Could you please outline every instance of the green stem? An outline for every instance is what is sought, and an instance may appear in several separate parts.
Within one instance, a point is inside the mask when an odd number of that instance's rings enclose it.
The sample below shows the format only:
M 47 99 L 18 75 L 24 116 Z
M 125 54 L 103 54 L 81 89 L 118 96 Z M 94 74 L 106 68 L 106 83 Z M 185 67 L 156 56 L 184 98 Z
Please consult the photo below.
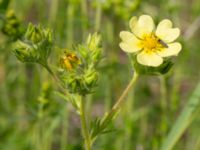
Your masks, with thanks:
M 100 27 L 101 17 L 102 11 L 101 6 L 101 2 L 99 1 L 97 1 L 97 5 L 96 14 L 95 26 L 95 30 L 98 31 L 99 31 Z
M 109 113 L 108 113 L 102 121 L 99 131 L 96 135 L 97 135 L 97 134 L 105 129 L 110 122 L 110 121 L 114 120 L 112 119 L 114 118 L 121 107 L 123 103 L 125 100 L 125 98 L 130 90 L 131 90 L 132 87 L 136 82 L 138 78 L 138 74 L 135 72 L 131 80 L 125 89 L 122 94 L 113 106 Z M 96 138 L 96 136 L 93 138 L 93 142 Z
M 67 47 L 71 47 L 73 42 L 74 36 L 74 9 L 75 9 L 73 4 L 72 1 L 69 1 L 68 6 L 66 11 L 67 15 L 67 30 L 66 28 L 67 32 L 66 30 L 67 36 Z
M 62 127 L 61 142 L 61 150 L 66 150 L 67 148 L 67 142 L 68 138 L 67 140 L 68 136 L 67 138 L 68 134 L 68 115 L 69 109 L 65 107 L 67 107 L 67 105 L 65 105 L 63 112 L 63 118 L 64 118 L 62 123 Z
M 131 139 L 132 134 L 133 130 L 132 132 L 133 124 L 134 124 L 133 121 L 133 114 L 135 114 L 134 107 L 133 109 L 134 101 L 134 90 L 131 90 L 128 95 L 127 100 L 127 101 L 124 106 L 122 114 L 122 118 L 124 123 L 123 122 L 124 126 L 123 124 L 124 130 L 124 135 L 125 135 L 123 139 L 124 142 L 122 142 L 126 144 L 124 145 L 123 143 L 121 146 L 122 149 L 126 150 L 130 150 L 133 143 L 131 142 L 132 138 Z M 120 141 L 116 143 L 120 143 L 121 139 L 118 139 L 120 140 Z
M 159 131 L 161 135 L 161 139 L 159 136 L 159 140 L 160 138 L 161 140 L 162 141 L 166 134 L 168 127 L 168 123 L 167 108 L 167 89 L 166 80 L 165 76 L 161 76 L 160 79 L 161 95 L 160 105 L 161 111 L 160 125 L 159 126 L 160 130 Z
M 81 10 L 83 22 L 82 23 L 82 27 L 81 25 L 82 29 L 82 38 L 84 39 L 86 37 L 87 29 L 88 19 L 86 18 L 88 18 L 87 14 L 88 16 L 87 9 L 88 11 L 87 4 L 87 0 L 81 0 Z
M 179 104 L 179 96 L 180 98 L 179 93 L 181 79 L 180 81 L 181 77 L 180 76 L 180 72 L 177 68 L 176 71 L 174 69 L 173 80 L 172 78 L 173 82 L 173 85 L 171 90 L 170 101 L 171 99 L 170 103 L 170 107 L 169 105 L 170 111 L 172 114 L 176 112 L 178 108 Z
M 68 132 L 67 130 L 67 126 L 68 120 L 67 122 L 68 114 L 68 109 L 65 109 L 64 112 L 64 118 L 65 120 L 63 121 L 63 125 L 61 139 L 61 148 L 62 150 L 66 149 L 67 141 L 67 136 Z M 52 76 L 58 85 L 62 90 L 66 95 L 67 93 L 61 83 L 60 80 L 51 69 L 48 65 L 43 65 Z
M 38 116 L 38 135 L 39 135 L 37 144 L 39 144 L 37 146 L 38 150 L 40 150 L 45 149 L 44 138 L 43 134 L 44 136 L 44 104 L 40 103 L 39 105 Z
M 81 98 L 80 114 L 81 123 L 82 127 L 82 134 L 84 138 L 84 140 L 85 150 L 91 150 L 91 141 L 88 128 L 87 123 L 86 117 L 85 104 L 84 106 L 85 102 L 83 98 Z
M 52 1 L 51 2 L 50 10 L 49 15 L 49 19 L 48 17 L 49 21 L 49 22 L 52 28 L 56 27 L 55 26 L 56 20 L 55 22 L 56 18 L 58 9 L 59 1 L 60 0 L 54 0 Z
M 51 75 L 56 82 L 56 83 L 62 90 L 62 92 L 66 93 L 65 90 L 64 86 L 61 84 L 60 80 L 51 69 L 49 66 L 50 65 L 43 65 Z
M 163 112 L 165 112 L 167 105 L 167 92 L 166 81 L 165 76 L 161 76 L 160 79 L 161 93 L 161 107 Z
M 136 82 L 138 78 L 138 74 L 135 72 L 132 79 L 131 80 L 126 88 L 123 92 L 122 94 L 114 105 L 111 111 L 114 110 L 116 110 L 120 108 L 122 103 L 123 103 L 125 99 L 124 99 L 128 93 L 131 89 L 131 88 Z
M 58 81 L 58 78 L 57 77 L 48 65 L 44 65 L 44 66 L 47 70 L 52 76 L 55 80 L 56 81 Z

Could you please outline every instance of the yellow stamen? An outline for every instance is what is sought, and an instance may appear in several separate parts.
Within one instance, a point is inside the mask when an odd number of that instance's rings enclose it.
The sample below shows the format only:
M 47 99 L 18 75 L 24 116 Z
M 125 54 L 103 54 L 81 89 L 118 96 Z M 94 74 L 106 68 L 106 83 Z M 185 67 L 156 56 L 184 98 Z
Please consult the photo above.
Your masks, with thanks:
M 149 53 L 161 50 L 161 49 L 165 47 L 159 42 L 159 38 L 154 35 L 155 34 L 151 34 L 149 35 L 145 35 L 143 39 L 141 41 L 140 45 L 145 52 Z

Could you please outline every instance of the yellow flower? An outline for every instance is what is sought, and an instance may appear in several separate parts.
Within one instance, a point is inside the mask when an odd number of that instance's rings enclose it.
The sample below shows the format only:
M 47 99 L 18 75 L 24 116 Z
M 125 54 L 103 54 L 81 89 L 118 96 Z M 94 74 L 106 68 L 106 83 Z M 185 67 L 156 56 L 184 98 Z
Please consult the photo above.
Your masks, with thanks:
M 162 64 L 163 62 L 163 57 L 177 56 L 181 49 L 182 48 L 180 43 L 176 42 L 174 42 L 175 38 L 176 40 L 180 34 L 180 30 L 177 28 L 172 28 L 172 23 L 170 20 L 166 19 L 162 20 L 158 25 L 156 29 L 155 30 L 155 25 L 153 20 L 151 16 L 147 15 L 141 15 L 138 20 L 136 17 L 132 17 L 129 23 L 132 32 L 124 31 L 120 32 L 120 39 L 121 37 L 122 41 L 120 44 L 120 48 L 126 52 L 131 53 L 135 53 L 137 56 L 137 61 L 141 64 L 143 65 L 156 67 Z
M 65 56 L 64 55 L 61 59 L 61 65 L 69 71 L 70 71 L 76 67 L 77 65 L 81 64 L 81 63 L 80 59 L 75 55 L 77 54 L 71 53 L 66 53 Z

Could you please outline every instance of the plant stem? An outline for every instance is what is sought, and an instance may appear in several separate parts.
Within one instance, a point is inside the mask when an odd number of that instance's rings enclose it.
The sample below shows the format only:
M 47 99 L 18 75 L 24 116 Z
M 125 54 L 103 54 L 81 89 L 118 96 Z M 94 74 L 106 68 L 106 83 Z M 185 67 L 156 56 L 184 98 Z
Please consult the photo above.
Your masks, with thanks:
M 81 26 L 82 30 L 82 38 L 85 39 L 86 35 L 88 28 L 87 30 L 88 22 L 88 14 L 87 10 L 88 10 L 87 4 L 87 0 L 81 0 L 81 6 L 82 20 L 83 18 Z
M 161 135 L 161 139 L 159 136 L 159 140 L 160 138 L 162 142 L 163 140 L 166 135 L 168 127 L 168 123 L 167 108 L 167 87 L 166 80 L 165 76 L 162 76 L 158 79 L 160 79 L 161 94 L 160 107 L 161 112 L 159 113 L 161 113 L 159 128 L 160 128 L 159 131 Z
M 88 128 L 87 123 L 86 116 L 85 106 L 84 104 L 85 102 L 82 96 L 81 100 L 80 109 L 80 116 L 82 128 L 82 136 L 83 134 L 84 140 L 85 150 L 91 150 L 91 141 Z
M 97 1 L 96 15 L 95 20 L 95 30 L 98 31 L 100 30 L 101 18 L 102 13 L 101 2 L 99 1 Z
M 55 80 L 56 81 L 60 80 L 57 78 L 57 77 L 48 65 L 44 65 L 44 66 L 47 70 L 52 76 Z
M 68 134 L 68 117 L 69 109 L 66 107 L 69 105 L 65 105 L 64 109 L 62 113 L 63 113 L 62 116 L 63 114 L 62 118 L 63 116 L 62 127 L 61 142 L 61 150 L 66 150 L 67 148 L 67 140 L 68 136 L 67 138 Z
M 138 78 L 138 74 L 135 72 L 131 80 L 125 89 L 122 94 L 113 106 L 109 113 L 106 115 L 101 124 L 100 131 L 100 132 L 104 130 L 110 122 L 114 118 L 118 111 L 121 107 L 123 103 L 125 100 L 125 98 L 130 90 L 131 90 L 132 87 L 136 82 Z M 94 137 L 93 141 L 94 141 L 96 137 Z
M 59 1 L 60 0 L 55 0 L 51 1 L 50 11 L 49 14 L 49 18 L 48 19 L 50 24 L 53 29 L 55 26 L 56 20 L 55 22 L 56 18 L 58 9 Z
M 47 70 L 53 78 L 58 86 L 62 89 L 62 92 L 66 93 L 65 90 L 64 86 L 61 84 L 60 80 L 51 69 L 49 66 L 50 65 L 43 65 Z
M 66 11 L 67 17 L 67 30 L 66 28 L 67 32 L 66 30 L 67 36 L 67 42 L 66 46 L 69 47 L 71 47 L 73 42 L 74 36 L 74 8 L 75 10 L 74 5 L 72 2 L 73 1 L 69 1 Z
M 111 111 L 114 110 L 118 109 L 118 107 L 119 109 L 122 103 L 123 103 L 125 99 L 124 99 L 128 93 L 131 89 L 131 88 L 136 82 L 138 78 L 138 74 L 135 72 L 132 79 L 131 80 L 125 90 L 124 90 L 122 94 L 114 105 Z
M 167 92 L 166 81 L 165 76 L 161 76 L 160 79 L 161 93 L 161 107 L 163 112 L 165 112 L 167 105 Z

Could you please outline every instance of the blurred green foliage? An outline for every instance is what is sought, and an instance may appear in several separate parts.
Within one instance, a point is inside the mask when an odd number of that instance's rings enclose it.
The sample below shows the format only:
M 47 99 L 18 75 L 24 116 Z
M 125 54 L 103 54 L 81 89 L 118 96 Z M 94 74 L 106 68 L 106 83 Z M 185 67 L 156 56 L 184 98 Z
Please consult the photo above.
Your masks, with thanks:
M 62 48 L 53 47 L 50 61 L 56 69 L 59 59 L 60 49 L 66 47 L 73 50 L 75 44 L 85 41 L 88 33 L 97 31 L 102 34 L 104 53 L 104 59 L 99 68 L 101 74 L 98 87 L 96 87 L 96 93 L 92 93 L 87 99 L 88 100 L 87 107 L 88 115 L 95 117 L 101 116 L 105 110 L 109 110 L 114 101 L 120 94 L 132 75 L 132 69 L 127 56 L 120 49 L 118 45 L 119 41 L 119 31 L 128 29 L 128 21 L 132 15 L 148 14 L 153 16 L 156 21 L 167 18 L 172 19 L 175 25 L 181 28 L 182 34 L 180 38 L 183 48 L 172 70 L 164 78 L 167 94 L 167 100 L 165 104 L 166 109 L 164 114 L 162 110 L 163 103 L 161 82 L 160 78 L 153 76 L 142 76 L 137 84 L 137 88 L 128 95 L 127 102 L 123 108 L 119 118 L 110 126 L 110 133 L 106 135 L 102 135 L 98 141 L 94 144 L 94 149 L 107 150 L 158 150 L 164 138 L 171 128 L 199 80 L 200 70 L 199 66 L 200 62 L 199 56 L 200 46 L 199 42 L 200 34 L 200 0 L 194 0 L 190 1 L 184 0 L 96 0 L 91 1 L 87 0 L 47 0 L 43 1 L 39 0 L 0 0 L 0 27 L 2 32 L 0 34 L 0 145 L 0 149 L 5 150 L 82 150 L 82 139 L 80 133 L 80 122 L 76 114 L 70 105 L 55 93 L 57 88 L 47 71 L 38 66 L 31 63 L 27 64 L 20 63 L 13 55 L 11 42 L 16 41 L 16 37 L 27 42 L 29 40 L 28 44 L 33 44 L 37 43 L 38 39 L 32 41 L 32 38 L 23 37 L 21 36 L 29 22 L 33 24 L 42 24 L 42 27 L 52 28 L 53 34 L 52 40 Z M 197 114 L 193 122 L 175 146 L 173 150 L 200 150 L 200 128 L 199 130 L 200 118 Z M 14 14 L 6 19 L 6 14 L 9 10 L 13 10 Z M 199 110 L 195 113 L 199 114 Z

